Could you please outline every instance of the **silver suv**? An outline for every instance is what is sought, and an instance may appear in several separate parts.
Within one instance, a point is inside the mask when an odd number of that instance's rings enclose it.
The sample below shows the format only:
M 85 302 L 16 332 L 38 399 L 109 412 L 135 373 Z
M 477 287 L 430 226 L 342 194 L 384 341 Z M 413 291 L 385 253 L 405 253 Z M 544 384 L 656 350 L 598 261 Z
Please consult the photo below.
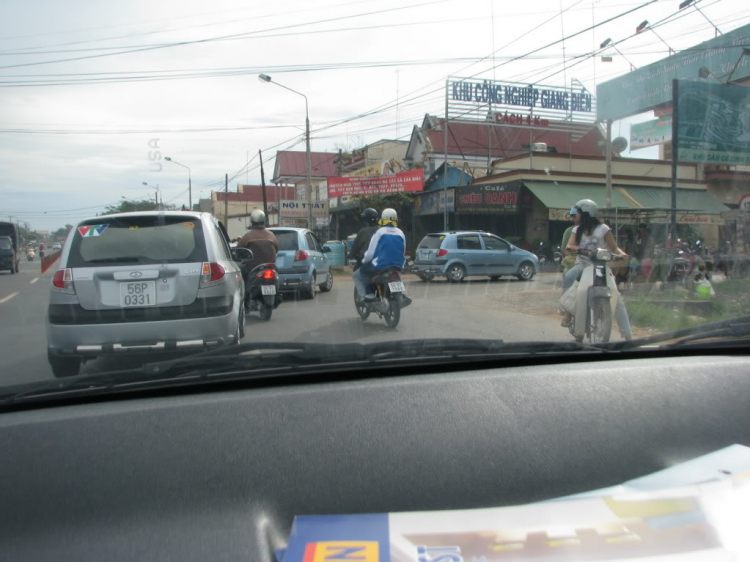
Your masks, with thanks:
M 73 376 L 79 373 L 82 362 L 104 355 L 197 350 L 213 346 L 237 343 L 244 334 L 244 285 L 240 271 L 232 256 L 224 226 L 208 213 L 152 211 L 101 216 L 85 220 L 71 230 L 53 278 L 47 320 L 48 357 L 54 376 Z

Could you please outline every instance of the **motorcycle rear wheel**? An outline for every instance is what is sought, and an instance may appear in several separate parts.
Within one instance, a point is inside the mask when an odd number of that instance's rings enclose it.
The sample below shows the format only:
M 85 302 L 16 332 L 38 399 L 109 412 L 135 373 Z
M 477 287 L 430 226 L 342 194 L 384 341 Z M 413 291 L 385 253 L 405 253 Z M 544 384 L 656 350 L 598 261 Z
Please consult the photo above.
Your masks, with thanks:
M 395 328 L 399 324 L 400 318 L 400 314 L 401 310 L 399 301 L 395 299 L 388 299 L 388 309 L 383 315 L 386 325 L 391 328 Z
M 265 304 L 261 304 L 259 310 L 260 318 L 264 321 L 268 321 L 272 318 L 273 307 Z
M 358 299 L 357 290 L 355 286 L 354 291 L 354 303 L 358 314 L 363 321 L 367 319 L 370 315 L 370 311 L 367 305 L 362 301 Z
M 604 299 L 595 299 L 593 303 L 591 312 L 592 318 L 589 335 L 590 341 L 592 344 L 609 342 L 611 334 L 612 324 L 612 310 L 609 302 Z

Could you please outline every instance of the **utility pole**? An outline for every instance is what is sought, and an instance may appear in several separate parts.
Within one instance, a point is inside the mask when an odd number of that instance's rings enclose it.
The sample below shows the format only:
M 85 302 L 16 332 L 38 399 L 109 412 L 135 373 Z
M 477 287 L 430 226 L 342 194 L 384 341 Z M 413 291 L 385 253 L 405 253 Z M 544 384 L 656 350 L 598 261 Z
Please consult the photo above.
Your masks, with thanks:
M 225 192 L 224 215 L 224 223 L 227 230 L 228 231 L 228 195 L 228 174 L 225 174 Z
M 265 182 L 262 156 L 262 152 L 263 151 L 259 150 L 259 155 L 261 176 L 262 198 L 263 204 L 263 208 L 266 218 L 266 226 L 270 223 L 268 216 L 267 199 L 266 186 Z
M 676 247 L 677 200 L 678 166 L 678 147 L 679 143 L 678 134 L 679 130 L 678 123 L 678 113 L 679 81 L 673 78 L 672 83 L 672 144 L 671 181 L 671 208 L 670 227 L 669 229 L 671 234 L 669 252 L 669 267 L 671 268 L 674 263 Z
M 612 126 L 612 120 L 609 118 L 606 122 L 606 192 L 606 208 L 611 209 L 612 179 L 612 158 L 611 154 L 612 148 L 611 144 Z

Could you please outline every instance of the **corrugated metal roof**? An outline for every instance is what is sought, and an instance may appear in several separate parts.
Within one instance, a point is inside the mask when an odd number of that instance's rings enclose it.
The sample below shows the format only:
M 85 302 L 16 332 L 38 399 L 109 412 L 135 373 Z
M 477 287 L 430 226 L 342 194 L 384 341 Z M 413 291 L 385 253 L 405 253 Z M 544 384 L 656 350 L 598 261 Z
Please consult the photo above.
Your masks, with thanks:
M 577 184 L 557 182 L 533 182 L 524 180 L 523 184 L 549 209 L 569 209 L 578 201 L 582 199 L 593 199 L 600 207 L 604 207 L 606 199 L 606 186 L 599 184 Z M 637 208 L 626 197 L 616 189 L 612 189 L 612 206 L 623 208 Z
M 677 209 L 684 210 L 700 211 L 707 214 L 720 214 L 730 209 L 720 202 L 711 194 L 704 190 L 677 189 Z M 623 189 L 644 208 L 666 209 L 671 208 L 671 189 L 647 187 L 628 187 Z
M 306 178 L 306 153 L 303 151 L 277 151 L 273 181 L 276 181 L 280 178 Z M 320 178 L 337 177 L 337 172 L 335 163 L 336 153 L 315 152 L 311 152 L 311 177 L 316 178 Z
M 462 154 L 466 156 L 487 156 L 489 151 L 492 158 L 510 157 L 529 152 L 524 146 L 533 143 L 545 143 L 550 147 L 556 148 L 557 152 L 577 155 L 598 156 L 604 155 L 599 143 L 602 138 L 598 129 L 593 124 L 589 132 L 573 143 L 570 134 L 550 129 L 544 130 L 536 129 L 530 130 L 479 123 L 451 122 L 449 126 L 448 154 Z M 444 130 L 422 129 L 421 132 L 427 136 L 435 153 L 442 153 L 445 149 Z M 439 127 L 444 128 L 445 119 L 438 119 Z

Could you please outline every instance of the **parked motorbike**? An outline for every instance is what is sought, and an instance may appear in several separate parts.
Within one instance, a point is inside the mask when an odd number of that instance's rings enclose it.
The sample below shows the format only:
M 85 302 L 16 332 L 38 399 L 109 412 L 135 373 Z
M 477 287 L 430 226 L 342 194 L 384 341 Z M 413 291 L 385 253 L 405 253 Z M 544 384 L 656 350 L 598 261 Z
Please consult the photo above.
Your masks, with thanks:
M 544 267 L 549 259 L 546 253 L 544 243 L 541 241 L 535 253 L 539 261 L 540 268 Z
M 586 336 L 591 343 L 605 343 L 609 341 L 611 334 L 613 314 L 619 295 L 613 274 L 609 271 L 609 263 L 614 258 L 619 258 L 606 249 L 593 248 L 595 249 L 581 249 L 577 252 L 588 257 L 592 260 L 592 266 L 585 268 L 581 274 L 575 298 L 575 307 L 573 315 L 568 325 L 570 333 L 580 343 Z
M 401 309 L 411 304 L 411 299 L 405 296 L 405 287 L 400 276 L 399 268 L 390 268 L 372 277 L 371 282 L 377 298 L 371 302 L 365 301 L 363 297 L 358 294 L 356 287 L 354 289 L 354 301 L 357 312 L 363 321 L 367 319 L 372 312 L 384 319 L 387 326 L 394 328 L 400 323 Z
M 552 256 L 553 261 L 556 270 L 563 271 L 563 266 L 562 261 L 564 256 L 563 255 L 561 247 L 557 246 L 554 250 Z

